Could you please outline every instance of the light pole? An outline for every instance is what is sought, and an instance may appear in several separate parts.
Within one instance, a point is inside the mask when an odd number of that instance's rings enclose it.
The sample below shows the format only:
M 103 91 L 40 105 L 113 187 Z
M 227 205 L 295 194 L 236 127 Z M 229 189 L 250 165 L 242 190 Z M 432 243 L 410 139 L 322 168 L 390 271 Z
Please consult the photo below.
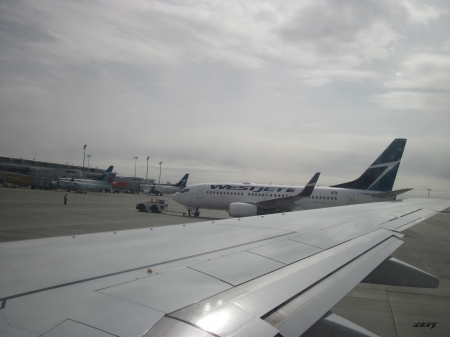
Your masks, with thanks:
M 148 156 L 147 159 L 147 167 L 146 178 L 146 182 L 147 184 L 148 174 L 148 163 L 150 156 Z
M 85 150 L 87 146 L 88 145 L 84 145 L 83 147 L 84 151 L 83 163 L 83 167 L 84 169 L 85 161 Z
M 88 169 L 90 167 L 89 162 L 91 155 L 89 154 L 87 155 L 88 161 Z
M 159 183 L 160 185 L 161 171 L 161 166 L 163 162 L 162 161 L 158 164 L 160 165 L 160 170 L 159 179 Z
M 432 191 L 432 189 L 427 189 L 428 193 L 428 199 L 430 195 L 430 191 Z
M 135 156 L 134 158 L 135 160 L 135 173 L 134 177 L 136 177 L 136 164 L 138 157 Z

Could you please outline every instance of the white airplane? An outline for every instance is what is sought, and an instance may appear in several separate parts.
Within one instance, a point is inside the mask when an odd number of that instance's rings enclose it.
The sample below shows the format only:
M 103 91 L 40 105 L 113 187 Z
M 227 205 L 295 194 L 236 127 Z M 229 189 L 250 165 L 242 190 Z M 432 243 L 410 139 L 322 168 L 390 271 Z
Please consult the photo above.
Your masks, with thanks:
M 179 337 L 183 336 L 282 337 L 315 336 L 375 336 L 374 334 L 331 312 L 331 308 L 360 282 L 400 286 L 437 288 L 440 281 L 436 277 L 390 256 L 402 243 L 402 231 L 434 215 L 450 206 L 450 200 L 408 199 L 403 201 L 394 201 L 262 216 L 80 235 L 0 243 L 0 336 L 127 336 L 131 337 L 154 336 Z M 438 296 L 439 292 L 429 289 L 429 293 Z
M 162 184 L 148 185 L 149 189 L 144 189 L 144 194 L 154 194 L 156 195 L 171 194 L 179 192 L 185 188 L 190 173 L 186 173 L 180 181 L 176 184 Z
M 398 194 L 404 193 L 412 189 L 405 189 L 394 191 L 392 190 L 407 139 L 395 139 L 363 174 L 357 179 L 353 181 L 328 187 L 315 187 L 311 194 L 301 198 L 297 197 L 298 191 L 305 188 L 301 186 L 269 185 L 246 183 L 221 183 L 213 184 L 209 183 L 192 185 L 173 195 L 172 199 L 194 210 L 194 215 L 199 216 L 199 208 L 209 209 L 226 210 L 230 216 L 239 217 L 269 214 L 346 205 L 368 203 L 381 201 L 394 200 Z
M 73 190 L 80 192 L 85 192 L 89 190 L 112 190 L 112 183 L 117 173 L 109 172 L 104 174 L 97 180 L 84 179 L 66 178 L 61 178 L 56 181 L 52 181 L 51 186 L 54 188 L 59 188 L 67 190 L 69 192 Z

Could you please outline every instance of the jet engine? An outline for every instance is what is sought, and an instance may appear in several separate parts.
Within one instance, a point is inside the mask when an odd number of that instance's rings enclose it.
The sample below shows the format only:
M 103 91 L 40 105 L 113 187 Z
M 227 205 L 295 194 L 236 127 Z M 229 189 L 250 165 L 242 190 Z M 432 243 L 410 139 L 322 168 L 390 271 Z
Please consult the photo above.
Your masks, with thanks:
M 229 207 L 229 215 L 233 217 L 245 217 L 250 216 L 261 215 L 265 214 L 265 210 L 258 207 L 254 205 L 246 203 L 237 202 L 235 203 L 231 203 Z

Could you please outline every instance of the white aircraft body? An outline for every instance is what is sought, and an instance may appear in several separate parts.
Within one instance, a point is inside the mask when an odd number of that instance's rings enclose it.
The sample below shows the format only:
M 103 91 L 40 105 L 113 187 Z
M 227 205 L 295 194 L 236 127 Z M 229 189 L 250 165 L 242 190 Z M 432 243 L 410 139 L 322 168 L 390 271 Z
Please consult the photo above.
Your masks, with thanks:
M 394 200 L 398 194 L 404 193 L 412 189 L 392 190 L 407 139 L 395 139 L 368 169 L 357 180 L 329 187 L 315 187 L 311 193 L 301 198 L 296 197 L 304 188 L 303 186 L 270 185 L 247 183 L 219 183 L 213 184 L 209 183 L 192 185 L 177 193 L 172 196 L 174 200 L 190 208 L 195 210 L 194 215 L 199 216 L 199 209 L 209 209 L 226 210 L 232 217 L 241 217 L 320 208 Z
M 72 190 L 85 192 L 91 190 L 105 190 L 112 189 L 112 183 L 116 175 L 117 174 L 113 172 L 109 172 L 104 174 L 98 180 L 67 178 L 62 178 L 52 182 L 52 187 L 64 189 L 69 192 Z
M 150 187 L 147 189 L 144 188 L 144 194 L 154 194 L 156 195 L 171 194 L 179 192 L 185 188 L 190 173 L 186 173 L 180 181 L 176 184 L 170 185 L 172 184 L 163 184 L 147 185 Z
M 450 200 L 410 199 L 402 201 L 394 201 L 225 220 L 90 234 L 0 243 L 0 336 L 127 336 L 131 337 L 152 336 L 179 337 L 183 336 L 284 337 L 313 336 L 374 336 L 374 334 L 331 312 L 331 308 L 360 282 L 401 286 L 436 288 L 440 284 L 437 278 L 390 256 L 402 243 L 402 231 L 434 215 L 450 206 Z M 431 289 L 426 293 L 439 295 Z

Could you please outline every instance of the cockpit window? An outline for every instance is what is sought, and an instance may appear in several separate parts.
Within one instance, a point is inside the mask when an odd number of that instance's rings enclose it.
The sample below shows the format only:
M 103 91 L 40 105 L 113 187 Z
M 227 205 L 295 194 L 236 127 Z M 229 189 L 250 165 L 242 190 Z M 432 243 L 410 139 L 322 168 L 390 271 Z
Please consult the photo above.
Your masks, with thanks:
M 191 189 L 188 188 L 183 189 L 180 193 L 185 193 L 189 191 Z

